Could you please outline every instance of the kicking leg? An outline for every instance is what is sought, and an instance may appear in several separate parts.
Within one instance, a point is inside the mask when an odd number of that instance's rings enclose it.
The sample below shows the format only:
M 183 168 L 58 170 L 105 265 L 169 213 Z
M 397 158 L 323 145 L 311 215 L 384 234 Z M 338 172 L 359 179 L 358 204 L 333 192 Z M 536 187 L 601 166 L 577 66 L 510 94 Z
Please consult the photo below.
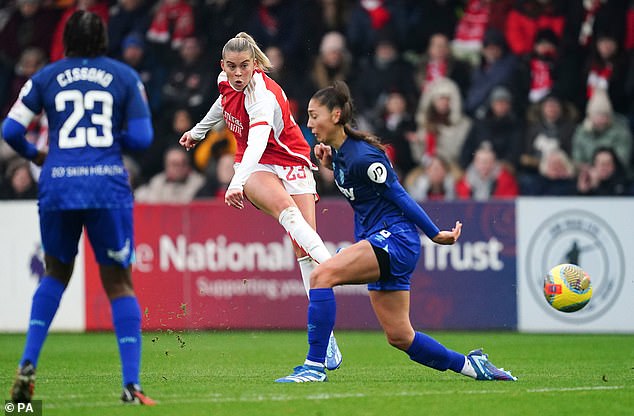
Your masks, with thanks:
M 296 243 L 309 255 L 319 263 L 326 261 L 331 256 L 314 228 L 314 214 L 311 224 L 297 205 L 296 200 L 288 194 L 281 181 L 277 176 L 269 172 L 257 171 L 252 173 L 244 187 L 245 194 L 253 204 L 266 213 L 277 219 Z M 296 199 L 307 198 L 314 198 L 309 194 L 295 195 Z M 314 201 L 313 206 L 314 213 Z

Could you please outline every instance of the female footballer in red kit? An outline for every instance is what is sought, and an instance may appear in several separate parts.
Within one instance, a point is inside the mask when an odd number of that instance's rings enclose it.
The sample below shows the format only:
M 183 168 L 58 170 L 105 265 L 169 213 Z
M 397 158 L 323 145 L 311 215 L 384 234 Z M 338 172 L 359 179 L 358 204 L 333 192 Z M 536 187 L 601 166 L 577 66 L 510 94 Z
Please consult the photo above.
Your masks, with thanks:
M 218 78 L 219 96 L 203 119 L 181 136 L 179 143 L 188 150 L 204 139 L 207 132 L 223 120 L 236 137 L 237 145 L 235 172 L 225 194 L 225 201 L 229 206 L 239 209 L 244 208 L 244 197 L 261 210 L 279 221 L 294 242 L 295 251 L 306 291 L 310 290 L 309 275 L 318 263 L 323 263 L 332 256 L 316 231 L 316 217 L 315 213 L 316 185 L 311 170 L 314 166 L 310 159 L 310 148 L 293 117 L 285 94 L 281 87 L 266 74 L 271 68 L 271 62 L 248 33 L 240 32 L 223 46 L 221 65 L 222 71 Z M 335 340 L 331 333 L 325 364 L 326 369 L 333 370 L 340 366 L 342 357 Z

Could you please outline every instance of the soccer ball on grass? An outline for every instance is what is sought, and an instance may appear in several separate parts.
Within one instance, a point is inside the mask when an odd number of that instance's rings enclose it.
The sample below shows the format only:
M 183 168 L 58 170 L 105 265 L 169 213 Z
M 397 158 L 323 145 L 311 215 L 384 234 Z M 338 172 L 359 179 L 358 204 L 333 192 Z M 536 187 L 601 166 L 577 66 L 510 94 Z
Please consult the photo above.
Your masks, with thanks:
M 544 278 L 544 295 L 548 303 L 555 309 L 559 311 L 568 313 L 577 311 L 585 307 L 592 297 L 592 287 L 590 278 L 582 268 L 573 264 L 561 264 L 552 268 Z

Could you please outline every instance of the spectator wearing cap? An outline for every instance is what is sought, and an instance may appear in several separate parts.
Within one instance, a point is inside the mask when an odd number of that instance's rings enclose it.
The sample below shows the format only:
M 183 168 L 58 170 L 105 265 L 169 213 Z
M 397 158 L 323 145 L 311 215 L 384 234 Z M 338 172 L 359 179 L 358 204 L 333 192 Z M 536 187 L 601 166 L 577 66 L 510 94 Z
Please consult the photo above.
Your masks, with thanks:
M 580 170 L 585 169 L 592 161 L 593 155 L 597 148 L 604 147 L 613 149 L 620 161 L 626 168 L 627 173 L 631 175 L 629 165 L 632 155 L 633 139 L 626 120 L 624 116 L 614 112 L 607 93 L 601 89 L 595 89 L 594 93 L 588 103 L 586 111 L 586 117 L 576 128 L 572 141 L 572 157 L 574 162 Z
M 470 87 L 466 95 L 465 104 L 465 109 L 468 115 L 476 115 L 486 109 L 488 103 L 487 101 L 494 87 L 499 85 L 514 86 L 513 96 L 520 97 L 526 96 L 523 92 L 527 86 L 523 85 L 520 79 L 519 63 L 517 58 L 509 52 L 503 33 L 495 29 L 488 29 L 483 40 L 482 59 L 478 67 L 474 68 L 472 74 Z
M 153 114 L 157 114 L 161 111 L 162 93 L 162 88 L 166 77 L 165 70 L 162 66 L 158 64 L 152 55 L 147 49 L 144 37 L 141 33 L 134 32 L 127 35 L 123 40 L 120 47 L 122 53 L 121 60 L 136 70 L 145 87 L 148 98 L 148 103 Z
M 490 94 L 489 105 L 483 117 L 475 119 L 463 146 L 460 159 L 461 166 L 464 170 L 469 166 L 473 159 L 475 153 L 486 141 L 495 153 L 498 160 L 505 165 L 510 172 L 516 172 L 522 142 L 523 122 L 512 112 L 513 98 L 509 90 L 503 86 L 496 86 Z
M 133 33 L 142 34 L 147 32 L 150 22 L 150 13 L 151 1 L 147 0 L 118 0 L 117 4 L 112 7 L 109 11 L 108 32 L 108 55 L 116 59 L 122 59 L 122 48 L 124 39 L 129 35 Z

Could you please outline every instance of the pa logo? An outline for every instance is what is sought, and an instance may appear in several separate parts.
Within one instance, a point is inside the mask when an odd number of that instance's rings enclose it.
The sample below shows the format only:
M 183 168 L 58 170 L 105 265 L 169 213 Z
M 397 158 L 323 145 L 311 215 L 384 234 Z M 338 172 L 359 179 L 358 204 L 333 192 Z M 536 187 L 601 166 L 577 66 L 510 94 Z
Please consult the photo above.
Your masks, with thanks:
M 580 210 L 568 210 L 556 214 L 544 221 L 536 230 L 529 243 L 526 261 L 526 272 L 531 293 L 547 313 L 556 319 L 567 322 L 588 322 L 601 316 L 612 307 L 619 296 L 625 280 L 625 261 L 624 252 L 616 233 L 603 219 L 591 213 Z M 552 266 L 562 263 L 571 263 L 579 265 L 587 272 L 591 279 L 593 287 L 593 297 L 585 308 L 572 314 L 565 314 L 557 312 L 546 303 L 543 293 L 543 278 Z

